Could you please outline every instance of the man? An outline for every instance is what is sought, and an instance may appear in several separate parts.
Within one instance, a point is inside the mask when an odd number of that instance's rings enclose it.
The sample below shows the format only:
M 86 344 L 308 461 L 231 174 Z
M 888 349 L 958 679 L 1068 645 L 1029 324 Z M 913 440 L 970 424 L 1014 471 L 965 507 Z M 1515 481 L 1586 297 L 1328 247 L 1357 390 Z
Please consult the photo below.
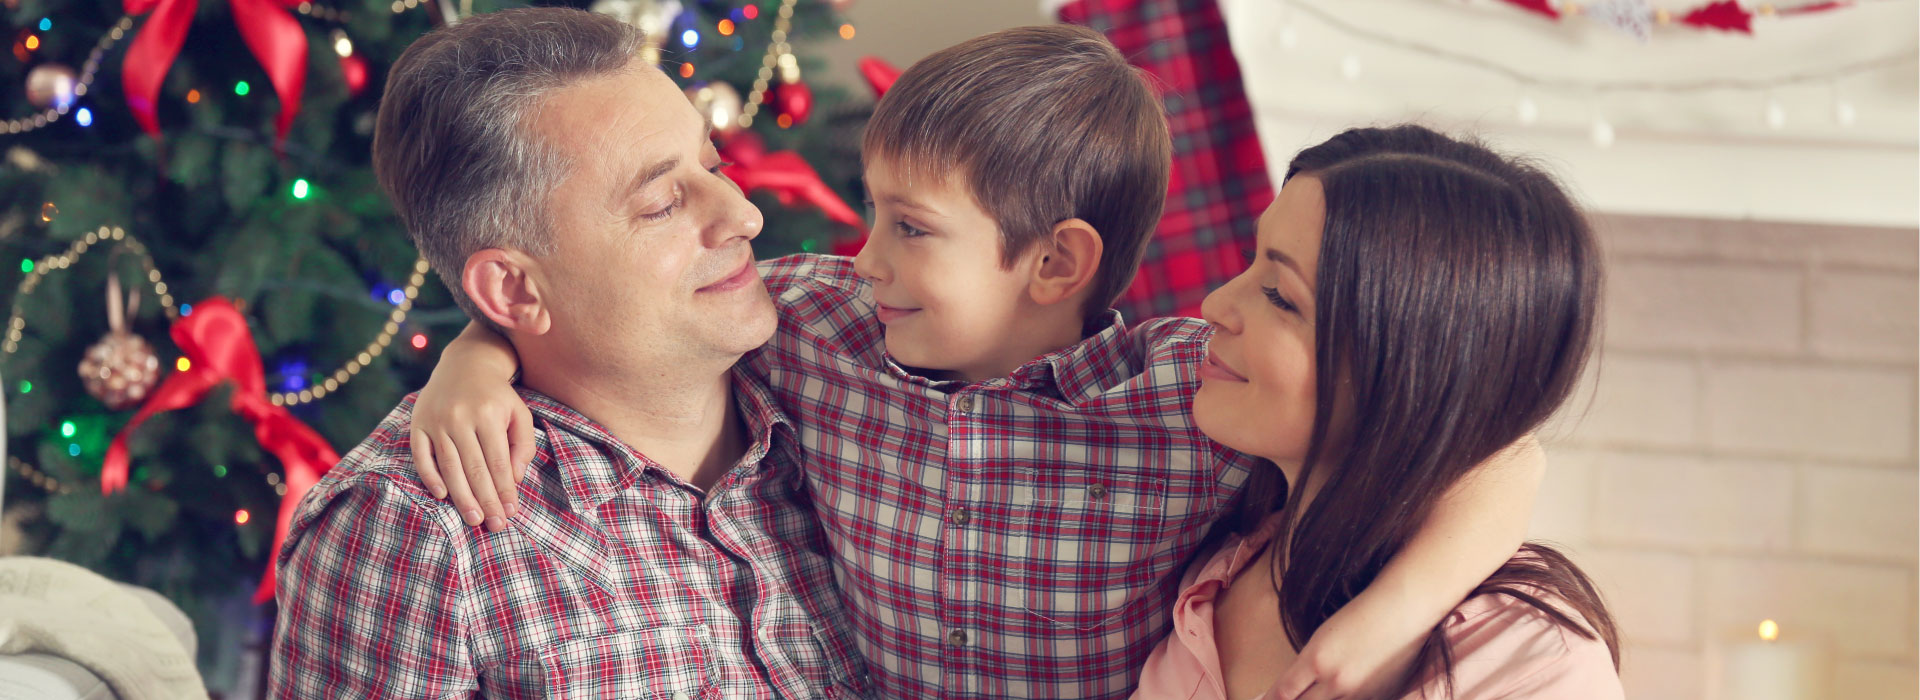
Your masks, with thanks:
M 801 482 L 792 427 L 757 378 L 733 369 L 743 354 L 768 340 L 776 317 L 748 246 L 763 224 L 759 213 L 724 176 L 704 123 L 668 78 L 640 61 L 638 32 L 611 17 L 548 7 L 476 16 L 420 39 L 395 63 L 380 111 L 374 146 L 375 169 L 410 235 L 466 311 L 510 340 L 521 362 L 533 456 L 509 527 L 471 528 L 480 518 L 434 498 L 417 479 L 408 440 L 411 396 L 314 488 L 296 515 L 280 558 L 280 613 L 271 670 L 274 698 L 571 697 L 853 697 L 867 694 L 864 666 L 851 642 L 822 537 Z M 442 452 L 479 453 L 472 437 L 434 446 Z

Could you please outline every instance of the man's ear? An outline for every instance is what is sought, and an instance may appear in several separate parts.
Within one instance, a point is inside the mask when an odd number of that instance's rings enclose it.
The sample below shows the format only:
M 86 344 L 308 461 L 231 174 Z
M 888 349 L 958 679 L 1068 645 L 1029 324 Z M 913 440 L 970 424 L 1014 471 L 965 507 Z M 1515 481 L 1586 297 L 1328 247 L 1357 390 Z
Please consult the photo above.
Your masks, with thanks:
M 1090 287 L 1097 277 L 1104 248 L 1103 240 L 1095 228 L 1083 219 L 1074 218 L 1059 222 L 1053 227 L 1049 239 L 1036 246 L 1036 254 L 1040 256 L 1035 266 L 1029 289 L 1030 295 L 1035 302 L 1044 305 L 1051 305 L 1072 299 Z
M 474 253 L 466 260 L 461 277 L 462 288 L 482 315 L 502 329 L 532 335 L 542 335 L 550 330 L 552 319 L 543 297 L 544 292 L 531 274 L 532 260 L 521 252 L 489 247 Z

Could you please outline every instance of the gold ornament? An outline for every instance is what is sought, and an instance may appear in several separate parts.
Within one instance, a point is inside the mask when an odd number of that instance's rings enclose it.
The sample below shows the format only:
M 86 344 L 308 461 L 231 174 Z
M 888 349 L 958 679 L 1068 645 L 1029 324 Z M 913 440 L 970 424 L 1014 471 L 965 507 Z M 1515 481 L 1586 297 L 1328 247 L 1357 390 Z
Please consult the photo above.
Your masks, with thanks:
M 684 92 L 700 114 L 707 119 L 711 130 L 723 135 L 732 135 L 740 129 L 740 118 L 744 105 L 743 98 L 733 86 L 724 82 L 714 82 L 687 88 Z
M 46 63 L 32 68 L 28 73 L 25 89 L 27 101 L 37 109 L 46 109 L 66 106 L 71 104 L 75 96 L 75 89 L 78 82 L 77 74 L 72 68 L 56 63 Z
M 142 338 L 129 332 L 126 319 L 137 312 L 139 296 L 136 288 L 123 308 L 118 275 L 110 272 L 107 283 L 109 331 L 104 338 L 87 349 L 78 369 L 85 390 L 112 410 L 122 410 L 136 405 L 145 399 L 158 380 L 159 363 L 153 348 Z

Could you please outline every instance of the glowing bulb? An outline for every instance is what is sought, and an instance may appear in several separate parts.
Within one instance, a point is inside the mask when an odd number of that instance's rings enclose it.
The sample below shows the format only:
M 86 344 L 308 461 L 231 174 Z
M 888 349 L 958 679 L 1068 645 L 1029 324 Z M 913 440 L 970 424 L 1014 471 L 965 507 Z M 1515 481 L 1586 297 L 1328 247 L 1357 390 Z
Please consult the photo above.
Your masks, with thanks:
M 1532 98 L 1523 96 L 1516 105 L 1516 116 L 1519 122 L 1523 125 L 1531 125 L 1535 123 L 1539 116 L 1539 110 L 1537 105 Z
M 1770 129 L 1779 130 L 1786 126 L 1787 116 L 1784 108 L 1777 98 L 1769 98 L 1764 108 L 1764 118 L 1767 125 Z
M 239 81 L 235 84 L 234 93 L 239 96 L 245 96 L 249 94 L 250 90 L 250 86 L 248 82 L 244 81 Z
M 213 466 L 213 472 L 217 478 L 223 478 L 227 476 L 228 470 L 225 465 L 217 464 Z
M 56 205 L 52 201 L 44 202 L 41 210 L 40 217 L 44 223 L 49 222 L 59 213 Z
M 342 33 L 336 37 L 333 45 L 334 49 L 339 56 L 344 57 L 352 55 L 353 51 L 353 46 L 351 40 Z
M 791 115 L 781 114 L 776 119 L 776 123 L 780 129 L 785 129 L 790 128 L 793 122 Z
M 386 297 L 389 302 L 394 305 L 400 305 L 405 299 L 405 294 L 403 290 L 399 289 L 394 289 L 388 293 Z
M 70 456 L 79 456 L 81 452 L 80 446 L 76 443 L 69 444 L 68 452 Z
M 757 6 L 749 4 L 741 8 L 744 17 L 749 20 L 757 18 L 759 11 Z
M 60 430 L 62 437 L 70 438 L 74 436 L 77 430 L 75 424 L 71 421 L 63 421 Z
M 180 315 L 184 317 L 192 315 L 193 308 L 191 304 L 180 304 Z
M 411 337 L 411 345 L 416 349 L 425 349 L 428 343 L 428 339 L 424 334 L 416 333 Z
M 1616 135 L 1613 126 L 1602 117 L 1596 116 L 1590 128 L 1590 136 L 1596 147 L 1607 148 L 1613 145 Z
M 1777 640 L 1779 632 L 1779 626 L 1774 620 L 1766 619 L 1759 624 L 1758 631 L 1760 638 L 1765 641 L 1772 642 Z
M 683 63 L 680 68 L 679 72 L 682 78 L 691 78 L 696 70 L 693 63 Z
M 50 18 L 42 18 L 37 27 L 42 31 L 50 31 L 52 24 Z
M 719 33 L 724 36 L 731 36 L 734 32 L 735 27 L 732 19 L 722 19 L 717 23 L 716 28 Z
M 189 359 L 185 357 L 179 357 L 176 362 L 176 369 L 181 372 L 189 371 L 191 367 L 191 363 Z
M 88 108 L 80 108 L 76 115 L 76 123 L 83 127 L 89 127 L 93 122 L 93 116 Z
M 295 180 L 292 186 L 292 196 L 296 199 L 304 199 L 308 197 L 310 189 L 310 185 L 308 181 L 303 178 Z
M 24 381 L 19 382 L 19 392 L 22 394 L 26 394 L 31 392 L 33 388 L 32 382 L 23 380 Z
M 237 510 L 234 517 L 236 524 L 246 524 L 250 519 L 250 514 L 248 510 L 242 509 Z
M 681 35 L 681 40 L 684 45 L 689 48 L 693 48 L 697 46 L 700 40 L 698 32 L 692 29 L 687 29 Z
M 201 98 L 201 93 L 196 89 L 191 89 L 187 95 L 187 101 L 191 104 L 195 104 L 199 102 Z
M 20 268 L 23 273 L 31 273 L 34 269 L 34 262 L 30 259 L 23 259 L 20 264 Z
M 1843 126 L 1851 127 L 1857 122 L 1857 114 L 1854 106 L 1849 100 L 1843 99 L 1838 99 L 1834 106 L 1834 117 L 1836 122 Z
M 1344 78 L 1349 81 L 1355 81 L 1362 75 L 1362 65 L 1360 60 L 1357 55 L 1349 54 L 1342 60 L 1341 71 Z
M 854 38 L 857 32 L 852 24 L 843 24 L 839 29 L 839 35 L 846 40 L 850 40 Z
M 37 50 L 40 45 L 40 38 L 36 35 L 30 35 L 25 39 L 24 44 L 26 50 L 30 51 Z

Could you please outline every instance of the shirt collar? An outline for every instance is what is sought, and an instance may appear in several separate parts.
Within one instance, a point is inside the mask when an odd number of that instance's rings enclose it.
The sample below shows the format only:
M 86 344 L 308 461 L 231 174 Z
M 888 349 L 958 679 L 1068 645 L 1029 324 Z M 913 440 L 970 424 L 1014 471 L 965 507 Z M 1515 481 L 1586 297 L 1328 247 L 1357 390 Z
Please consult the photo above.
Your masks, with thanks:
M 578 411 L 536 390 L 520 386 L 515 388 L 534 416 L 536 459 L 553 462 L 569 502 L 576 508 L 596 509 L 633 484 L 649 469 L 659 471 L 660 477 L 679 483 L 679 478 Z M 731 371 L 735 405 L 751 443 L 741 462 L 744 466 L 743 478 L 758 474 L 770 460 L 794 465 L 793 422 L 779 409 L 763 379 L 737 365 Z M 548 431 L 563 432 L 576 439 L 556 446 Z
M 1068 347 L 1042 355 L 1014 370 L 1006 379 L 1015 388 L 1033 391 L 1053 390 L 1063 399 L 1071 403 L 1090 394 L 1099 394 L 1137 374 L 1139 354 L 1128 352 L 1128 327 L 1119 311 L 1111 309 L 1087 323 L 1082 340 Z

